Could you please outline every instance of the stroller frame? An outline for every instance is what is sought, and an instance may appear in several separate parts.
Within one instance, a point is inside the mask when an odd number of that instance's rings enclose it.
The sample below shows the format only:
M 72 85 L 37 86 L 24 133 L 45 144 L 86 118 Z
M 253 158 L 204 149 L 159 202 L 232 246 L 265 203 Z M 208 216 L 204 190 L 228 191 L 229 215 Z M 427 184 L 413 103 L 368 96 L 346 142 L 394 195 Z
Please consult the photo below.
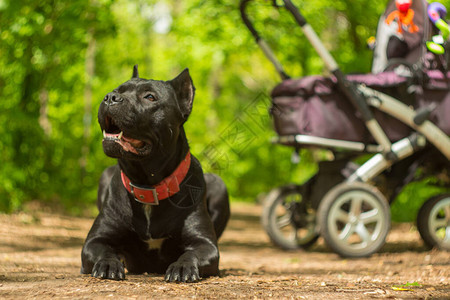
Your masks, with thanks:
M 323 205 L 333 206 L 338 199 L 329 199 L 352 191 L 351 185 L 355 184 L 364 193 L 371 193 L 373 197 L 386 200 L 377 191 L 373 192 L 374 188 L 367 183 L 396 163 L 412 155 L 430 143 L 450 161 L 450 138 L 439 128 L 427 118 L 434 107 L 428 107 L 417 110 L 411 108 L 395 98 L 359 83 L 352 82 L 348 80 L 311 26 L 293 3 L 289 0 L 282 0 L 284 6 L 292 15 L 297 23 L 324 63 L 328 71 L 335 77 L 339 88 L 360 114 L 369 132 L 375 141 L 376 145 L 304 135 L 288 135 L 275 137 L 272 141 L 280 144 L 293 146 L 297 148 L 301 146 L 311 146 L 365 153 L 377 153 L 359 167 L 353 170 L 341 185 L 337 187 L 337 195 L 327 195 L 333 194 L 331 190 L 324 198 Z M 381 240 L 378 244 L 358 249 L 349 249 L 345 245 L 341 248 L 336 241 L 329 243 L 328 239 L 332 234 L 329 228 L 322 228 L 332 226 L 327 220 L 319 220 L 326 218 L 330 207 L 323 208 L 319 207 L 318 222 L 315 227 L 316 234 L 321 233 L 331 248 L 342 256 L 353 257 L 360 257 L 370 255 L 381 248 L 388 231 L 379 235 Z M 389 139 L 372 113 L 371 107 L 379 110 L 397 119 L 414 130 L 411 135 L 393 143 Z M 246 12 L 247 6 L 251 0 L 241 0 L 240 9 L 242 19 L 266 57 L 271 61 L 282 80 L 291 78 L 287 74 L 269 46 L 261 37 L 250 20 Z M 268 198 L 279 197 L 283 192 L 279 191 Z M 269 217 L 263 215 L 263 222 L 267 230 L 268 221 L 264 219 Z M 273 6 L 279 8 L 276 0 L 272 0 Z M 276 243 L 276 238 L 271 235 L 269 227 L 268 233 Z M 292 248 L 285 245 L 279 245 L 283 248 Z M 313 237 L 314 242 L 318 237 Z

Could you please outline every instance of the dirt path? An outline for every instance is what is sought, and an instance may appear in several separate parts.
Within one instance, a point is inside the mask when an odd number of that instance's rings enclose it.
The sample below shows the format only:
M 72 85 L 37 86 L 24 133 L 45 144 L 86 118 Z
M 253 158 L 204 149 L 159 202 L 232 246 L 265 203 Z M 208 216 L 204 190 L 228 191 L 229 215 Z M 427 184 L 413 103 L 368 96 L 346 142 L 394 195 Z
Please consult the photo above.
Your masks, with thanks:
M 209 278 L 194 284 L 173 284 L 165 283 L 162 276 L 148 275 L 129 276 L 122 282 L 104 281 L 79 274 L 81 247 L 93 219 L 74 218 L 47 213 L 0 215 L 0 298 L 17 299 L 75 298 L 79 299 L 112 298 L 124 299 L 149 298 L 160 299 L 181 298 L 220 299 L 244 298 L 346 299 L 388 298 L 393 299 L 450 299 L 450 253 L 425 249 L 418 233 L 409 225 L 394 226 L 382 251 L 368 259 L 344 260 L 328 250 L 321 241 L 309 252 L 283 252 L 272 246 L 259 224 L 260 207 L 235 203 L 232 207 L 233 217 L 220 243 L 221 257 L 221 276 Z

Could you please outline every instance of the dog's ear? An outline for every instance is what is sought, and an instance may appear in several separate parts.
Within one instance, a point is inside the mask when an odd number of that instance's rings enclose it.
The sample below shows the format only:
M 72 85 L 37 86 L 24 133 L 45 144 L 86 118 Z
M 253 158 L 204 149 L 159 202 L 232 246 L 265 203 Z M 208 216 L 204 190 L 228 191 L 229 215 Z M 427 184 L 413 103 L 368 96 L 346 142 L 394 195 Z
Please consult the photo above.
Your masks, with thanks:
M 174 89 L 176 93 L 180 108 L 183 115 L 184 120 L 186 121 L 192 110 L 193 101 L 195 92 L 195 88 L 189 73 L 189 70 L 186 68 L 175 78 L 170 81 L 170 83 Z
M 137 63 L 133 68 L 132 79 L 135 78 L 139 78 L 138 67 Z

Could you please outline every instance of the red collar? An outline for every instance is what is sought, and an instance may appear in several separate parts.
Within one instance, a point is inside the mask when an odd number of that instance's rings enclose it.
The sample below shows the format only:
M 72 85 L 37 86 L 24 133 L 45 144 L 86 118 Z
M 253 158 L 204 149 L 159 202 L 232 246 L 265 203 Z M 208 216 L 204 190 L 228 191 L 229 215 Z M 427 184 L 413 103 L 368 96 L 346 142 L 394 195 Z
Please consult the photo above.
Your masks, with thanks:
M 167 198 L 175 194 L 180 191 L 180 184 L 184 179 L 190 167 L 191 157 L 189 150 L 185 158 L 179 165 L 172 174 L 165 178 L 158 184 L 152 187 L 140 187 L 135 185 L 131 183 L 130 179 L 121 171 L 122 184 L 126 187 L 127 191 L 134 195 L 136 201 L 145 204 L 158 205 L 159 201 Z

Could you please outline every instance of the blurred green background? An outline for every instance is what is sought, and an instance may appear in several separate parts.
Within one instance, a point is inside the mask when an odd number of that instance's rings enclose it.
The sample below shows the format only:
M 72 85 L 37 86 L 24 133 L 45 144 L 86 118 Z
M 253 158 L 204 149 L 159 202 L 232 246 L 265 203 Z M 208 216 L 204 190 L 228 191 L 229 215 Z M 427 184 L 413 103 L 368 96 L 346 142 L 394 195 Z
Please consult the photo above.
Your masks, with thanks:
M 269 140 L 274 134 L 267 111 L 270 105 L 270 91 L 280 81 L 273 67 L 264 57 L 240 19 L 239 0 L 75 0 L 71 1 L 55 0 L 0 0 L 0 211 L 11 212 L 22 209 L 27 202 L 34 200 L 61 207 L 72 215 L 94 211 L 98 179 L 103 169 L 116 162 L 103 154 L 101 143 L 102 138 L 96 118 L 97 109 L 105 94 L 131 77 L 133 64 L 138 64 L 141 78 L 170 80 L 188 66 L 197 90 L 193 113 L 185 126 L 193 153 L 200 159 L 206 171 L 219 173 L 227 184 L 233 201 L 254 201 L 276 186 L 291 182 L 302 183 L 316 172 L 315 160 L 325 154 L 301 150 L 301 163 L 293 166 L 290 161 L 292 149 L 271 144 Z M 294 0 L 344 71 L 363 73 L 369 72 L 372 54 L 366 47 L 366 39 L 375 34 L 379 16 L 384 11 L 387 1 Z M 291 75 L 297 76 L 323 73 L 325 67 L 290 16 L 283 10 L 278 11 L 271 6 L 271 1 L 257 0 L 249 8 L 250 14 Z M 394 220 L 411 221 L 426 198 L 437 191 L 422 182 L 407 188 L 392 208 Z M 442 1 L 449 8 L 450 1 Z

